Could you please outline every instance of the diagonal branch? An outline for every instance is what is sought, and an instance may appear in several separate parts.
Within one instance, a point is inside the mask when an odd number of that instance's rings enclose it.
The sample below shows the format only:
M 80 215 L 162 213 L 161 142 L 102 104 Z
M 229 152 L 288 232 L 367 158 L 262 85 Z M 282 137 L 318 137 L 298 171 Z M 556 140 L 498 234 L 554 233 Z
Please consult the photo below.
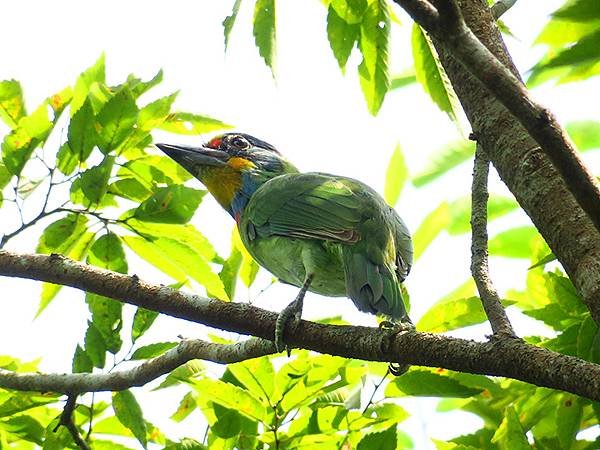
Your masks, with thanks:
M 131 369 L 108 373 L 39 374 L 35 373 L 19 373 L 0 369 L 0 387 L 25 391 L 56 392 L 70 394 L 77 394 L 87 392 L 110 391 L 118 391 L 137 386 L 142 386 L 167 373 L 193 359 L 201 359 L 223 364 L 228 364 L 266 355 L 275 352 L 274 344 L 270 341 L 262 339 L 253 338 L 236 344 L 227 345 L 207 342 L 202 340 L 184 340 L 175 347 L 159 356 Z
M 502 305 L 498 294 L 489 276 L 488 252 L 487 215 L 488 187 L 489 159 L 481 147 L 477 145 L 474 161 L 473 177 L 471 199 L 472 197 L 471 214 L 472 242 L 471 249 L 471 272 L 476 284 L 484 309 L 489 320 L 494 334 L 504 337 L 516 337 L 510 322 Z
M 431 9 L 432 3 L 424 0 L 393 0 L 401 6 L 429 33 L 445 48 L 505 106 L 518 120 L 545 152 L 560 173 L 565 183 L 579 204 L 600 231 L 600 187 L 596 179 L 584 164 L 564 130 L 550 111 L 536 102 L 521 81 L 486 47 L 479 40 L 466 25 L 456 0 L 439 0 L 435 2 L 437 15 Z
M 516 339 L 508 339 L 480 342 L 427 333 L 405 333 L 396 335 L 390 342 L 389 335 L 377 328 L 325 325 L 301 320 L 293 333 L 287 339 L 287 345 L 350 358 L 447 368 L 457 371 L 514 378 L 541 386 L 565 390 L 600 402 L 600 365 L 531 345 Z M 21 254 L 0 250 L 0 275 L 44 281 L 73 287 L 180 318 L 229 331 L 269 339 L 273 338 L 277 314 L 246 304 L 232 303 L 191 295 L 162 286 L 151 285 L 134 276 L 129 276 L 89 266 L 58 255 Z
M 513 7 L 517 0 L 497 0 L 491 7 L 491 12 L 494 18 L 498 19 L 504 14 L 511 8 Z
M 61 415 L 58 424 L 53 431 L 56 432 L 60 426 L 64 426 L 69 432 L 76 445 L 82 450 L 90 450 L 90 447 L 80 434 L 73 420 L 73 415 L 76 405 L 77 395 L 69 394 Z

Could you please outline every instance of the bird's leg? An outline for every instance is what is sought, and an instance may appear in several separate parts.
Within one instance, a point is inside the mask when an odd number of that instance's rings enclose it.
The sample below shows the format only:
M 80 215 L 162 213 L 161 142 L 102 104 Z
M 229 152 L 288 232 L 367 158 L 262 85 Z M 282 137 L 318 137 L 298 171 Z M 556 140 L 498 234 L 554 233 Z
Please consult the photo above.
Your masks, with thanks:
M 294 322 L 298 322 L 301 317 L 304 297 L 313 279 L 314 274 L 311 273 L 307 274 L 303 285 L 294 301 L 281 311 L 276 321 L 275 334 L 275 343 L 277 351 L 279 352 L 283 351 L 284 347 L 287 349 L 288 357 L 290 356 L 290 348 L 286 346 L 283 341 L 283 336 L 286 324 L 292 318 Z
M 389 343 L 397 334 L 413 331 L 415 330 L 415 326 L 406 314 L 399 322 L 384 320 L 379 324 L 379 328 L 388 332 L 389 334 L 386 339 Z M 388 372 L 395 376 L 400 376 L 407 372 L 410 367 L 410 364 L 391 363 L 388 366 Z

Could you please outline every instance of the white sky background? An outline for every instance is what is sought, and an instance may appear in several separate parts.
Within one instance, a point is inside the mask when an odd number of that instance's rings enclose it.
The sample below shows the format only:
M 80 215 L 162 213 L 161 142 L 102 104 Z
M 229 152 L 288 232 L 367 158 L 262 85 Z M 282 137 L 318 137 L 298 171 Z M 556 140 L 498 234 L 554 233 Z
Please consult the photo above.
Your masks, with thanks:
M 326 10 L 318 0 L 277 1 L 278 40 L 277 81 L 273 80 L 254 47 L 250 23 L 253 2 L 244 1 L 231 37 L 227 56 L 223 52 L 222 20 L 229 14 L 233 1 L 46 1 L 22 0 L 2 3 L 0 35 L 0 79 L 14 78 L 21 81 L 30 112 L 47 96 L 70 84 L 105 51 L 108 83 L 122 82 L 129 72 L 148 79 L 161 67 L 165 72 L 165 80 L 147 100 L 179 90 L 177 109 L 211 115 L 273 144 L 303 171 L 324 171 L 358 178 L 382 192 L 387 162 L 396 144 L 400 142 L 412 174 L 422 169 L 430 155 L 444 143 L 460 137 L 454 125 L 428 99 L 418 84 L 389 93 L 377 118 L 368 115 L 354 68 L 360 57 L 354 54 L 343 77 L 328 45 L 325 29 Z M 83 339 L 87 309 L 80 294 L 66 288 L 39 319 L 33 320 L 39 297 L 39 283 L 0 278 L 0 298 L 4 315 L 0 316 L 0 353 L 30 359 L 44 356 L 41 368 L 46 371 L 69 371 L 75 343 Z M 431 304 L 467 279 L 469 264 L 469 240 L 442 235 L 415 265 L 407 283 L 412 299 L 412 317 L 416 322 Z M 561 0 L 532 1 L 522 0 L 503 18 L 518 39 L 506 38 L 520 71 L 529 69 L 543 53 L 543 47 L 530 48 L 548 13 L 560 6 Z M 430 188 L 417 190 L 407 185 L 396 208 L 414 232 L 423 217 L 445 200 L 452 200 L 469 192 L 471 167 L 467 163 Z M 578 119 L 600 119 L 597 100 L 588 93 L 600 91 L 599 79 L 556 87 L 547 84 L 533 93 L 565 122 Z M 477 421 L 467 414 L 432 415 L 433 400 L 420 399 L 408 402 L 416 415 L 402 427 L 414 437 L 417 448 L 428 448 L 427 436 L 444 439 L 472 430 Z M 164 419 L 174 411 L 182 394 L 170 390 L 140 396 L 146 417 L 173 436 L 188 436 L 202 439 L 204 427 L 197 415 L 179 425 Z M 193 223 L 213 241 L 222 255 L 228 255 L 231 218 L 207 195 Z M 351 323 L 375 325 L 374 317 L 357 312 L 348 299 L 329 299 L 308 294 L 304 317 L 308 319 L 343 314 Z M 202 327 L 172 319 L 162 319 L 142 342 L 200 336 Z M 402 13 L 403 28 L 393 27 L 392 70 L 396 74 L 412 64 L 409 43 L 410 22 Z M 523 284 L 527 262 L 493 259 L 492 272 L 501 288 Z M 277 284 L 254 302 L 261 307 L 278 310 L 294 298 L 295 288 Z M 42 228 L 37 228 L 10 243 L 7 248 L 32 252 Z M 149 281 L 170 282 L 162 276 L 130 259 L 130 269 Z M 238 285 L 237 300 L 251 298 L 270 281 L 268 273 L 262 272 L 252 293 Z M 514 214 L 492 225 L 492 231 L 528 221 L 523 214 Z M 156 141 L 198 143 L 206 138 L 156 134 Z M 517 330 L 520 335 L 533 334 L 533 321 L 517 321 Z M 12 231 L 17 224 L 0 217 L 0 234 Z M 472 336 L 480 338 L 488 329 L 480 326 Z M 493 191 L 507 193 L 496 179 Z

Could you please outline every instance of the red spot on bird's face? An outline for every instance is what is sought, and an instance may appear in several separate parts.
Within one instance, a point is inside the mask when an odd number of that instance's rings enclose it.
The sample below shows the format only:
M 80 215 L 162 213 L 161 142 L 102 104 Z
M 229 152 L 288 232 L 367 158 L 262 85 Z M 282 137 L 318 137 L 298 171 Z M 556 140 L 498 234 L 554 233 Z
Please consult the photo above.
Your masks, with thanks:
M 206 145 L 208 147 L 214 149 L 219 149 L 221 145 L 222 141 L 222 139 L 219 135 L 218 137 L 215 137 L 209 141 Z

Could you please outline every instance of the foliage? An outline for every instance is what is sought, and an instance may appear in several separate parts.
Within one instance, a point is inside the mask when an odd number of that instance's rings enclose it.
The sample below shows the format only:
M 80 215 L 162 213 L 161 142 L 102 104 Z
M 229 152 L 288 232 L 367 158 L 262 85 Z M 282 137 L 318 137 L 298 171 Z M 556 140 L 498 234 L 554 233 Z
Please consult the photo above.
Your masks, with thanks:
M 0 165 L 0 213 L 17 217 L 28 201 L 42 206 L 35 218 L 3 233 L 0 248 L 30 226 L 41 225 L 36 251 L 43 253 L 60 253 L 95 266 L 122 273 L 136 273 L 140 258 L 171 278 L 174 287 L 186 287 L 226 301 L 235 300 L 238 279 L 248 288 L 253 285 L 258 269 L 234 230 L 229 256 L 220 256 L 207 238 L 191 223 L 206 193 L 188 182 L 192 177 L 170 159 L 151 150 L 155 130 L 194 135 L 228 128 L 227 124 L 205 115 L 173 109 L 178 92 L 146 102 L 146 93 L 162 82 L 162 70 L 148 81 L 131 75 L 118 85 L 107 84 L 103 55 L 68 87 L 50 96 L 30 114 L 25 107 L 24 90 L 17 80 L 0 81 L 0 118 L 10 130 L 3 138 Z M 170 420 L 191 423 L 199 412 L 208 425 L 206 433 L 193 422 L 194 436 L 179 440 L 171 439 L 144 418 L 143 402 L 136 400 L 137 391 L 122 391 L 101 402 L 84 396 L 73 414 L 75 425 L 95 449 L 148 447 L 169 449 L 238 448 L 412 448 L 416 444 L 401 428 L 411 412 L 400 405 L 404 396 L 437 397 L 439 412 L 464 411 L 480 418 L 481 427 L 469 434 L 434 443 L 440 449 L 592 449 L 600 446 L 578 434 L 599 425 L 600 405 L 568 394 L 515 381 L 437 369 L 414 368 L 391 381 L 384 377 L 385 366 L 299 350 L 288 359 L 277 356 L 258 358 L 230 365 L 218 376 L 200 361 L 191 361 L 171 372 L 155 389 L 167 389 L 182 397 Z M 508 291 L 503 304 L 547 327 L 550 337 L 527 336 L 529 342 L 600 364 L 600 333 L 576 291 L 534 227 L 512 225 L 509 215 L 519 208 L 513 198 L 492 193 L 488 207 L 490 221 L 503 218 L 490 241 L 490 255 L 528 263 L 525 287 Z M 390 73 L 391 27 L 398 26 L 393 7 L 383 0 L 323 0 L 327 35 L 334 58 L 343 72 L 349 64 L 355 65 L 369 112 L 377 115 L 389 90 L 418 81 L 436 105 L 454 121 L 458 114 L 455 96 L 427 36 L 415 25 L 412 35 L 414 69 L 393 78 Z M 138 307 L 130 321 L 125 320 L 122 304 L 89 292 L 84 298 L 89 309 L 85 332 L 73 350 L 72 372 L 107 372 L 124 363 L 154 358 L 174 347 L 176 342 L 144 342 L 158 314 Z M 575 0 L 557 11 L 537 40 L 551 48 L 531 72 L 530 85 L 553 77 L 564 83 L 595 75 L 599 68 L 597 45 L 600 19 L 596 0 Z M 0 448 L 76 448 L 64 426 L 55 431 L 63 404 L 57 395 L 0 390 Z M 474 156 L 474 144 L 465 140 L 445 144 L 416 176 L 408 168 L 399 145 L 392 153 L 385 179 L 385 198 L 391 206 L 401 200 L 408 179 L 415 189 L 427 189 Z M 443 332 L 460 330 L 487 320 L 470 279 L 440 299 L 419 318 L 419 331 Z M 455 237 L 469 232 L 470 204 L 467 195 L 433 204 L 414 234 L 416 264 L 440 236 Z M 273 73 L 276 59 L 276 1 L 256 0 L 253 12 L 253 34 L 259 53 Z M 590 120 L 566 125 L 581 152 L 600 148 L 600 123 Z M 24 362 L 12 356 L 0 356 L 0 368 L 17 372 L 36 372 L 39 361 Z M 61 287 L 44 283 L 37 312 L 42 315 Z M 234 0 L 232 12 L 223 22 L 226 46 L 243 2 Z M 361 55 L 358 64 L 350 57 L 354 50 Z

